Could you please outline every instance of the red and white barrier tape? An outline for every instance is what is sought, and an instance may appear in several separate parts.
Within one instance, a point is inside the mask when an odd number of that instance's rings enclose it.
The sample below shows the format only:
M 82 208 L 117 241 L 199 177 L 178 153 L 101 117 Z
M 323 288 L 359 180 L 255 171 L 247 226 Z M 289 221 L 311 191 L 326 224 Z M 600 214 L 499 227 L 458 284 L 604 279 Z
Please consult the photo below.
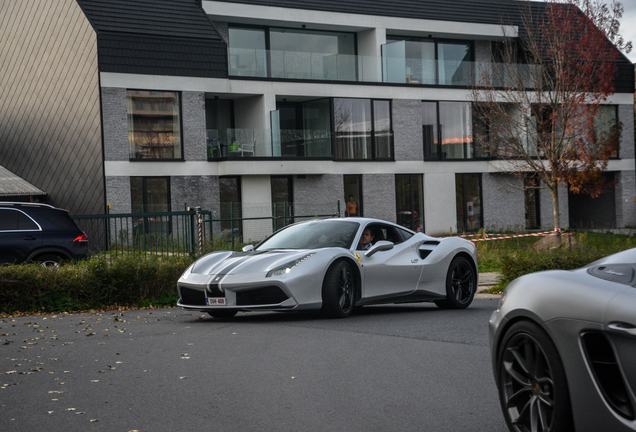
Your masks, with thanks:
M 543 236 L 556 233 L 554 232 L 560 232 L 559 228 L 558 230 L 538 233 L 523 234 L 503 236 L 494 237 L 477 239 L 470 239 L 469 241 L 475 242 L 480 241 L 497 240 L 502 239 L 506 239 L 524 237 Z M 572 235 L 575 233 L 561 233 L 561 235 Z

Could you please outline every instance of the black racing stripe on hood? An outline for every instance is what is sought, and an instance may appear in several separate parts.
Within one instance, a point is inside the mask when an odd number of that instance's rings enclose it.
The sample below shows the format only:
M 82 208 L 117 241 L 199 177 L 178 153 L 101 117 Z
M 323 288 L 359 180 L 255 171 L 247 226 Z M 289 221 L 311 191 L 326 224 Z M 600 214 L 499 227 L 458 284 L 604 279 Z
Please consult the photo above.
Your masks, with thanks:
M 223 275 L 228 274 L 235 268 L 241 264 L 252 258 L 253 256 L 269 252 L 267 251 L 249 251 L 247 252 L 236 252 L 226 258 L 226 261 L 230 259 L 236 259 L 233 263 L 226 266 L 214 272 L 217 275 Z

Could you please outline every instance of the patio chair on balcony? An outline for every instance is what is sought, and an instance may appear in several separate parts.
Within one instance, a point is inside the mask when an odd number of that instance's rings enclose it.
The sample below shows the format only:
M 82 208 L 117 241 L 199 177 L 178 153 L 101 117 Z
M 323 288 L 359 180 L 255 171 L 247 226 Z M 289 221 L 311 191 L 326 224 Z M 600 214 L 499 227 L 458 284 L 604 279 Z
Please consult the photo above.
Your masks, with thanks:
M 253 156 L 254 155 L 255 141 L 250 142 L 252 143 L 244 143 L 240 145 L 237 151 L 240 151 L 241 155 L 241 157 L 244 157 L 247 153 L 251 156 Z
M 255 144 L 254 131 L 249 129 L 243 129 L 241 130 L 237 130 L 235 138 L 238 145 L 233 151 L 236 154 L 240 153 L 241 158 L 247 156 L 245 155 L 253 156 L 255 149 Z

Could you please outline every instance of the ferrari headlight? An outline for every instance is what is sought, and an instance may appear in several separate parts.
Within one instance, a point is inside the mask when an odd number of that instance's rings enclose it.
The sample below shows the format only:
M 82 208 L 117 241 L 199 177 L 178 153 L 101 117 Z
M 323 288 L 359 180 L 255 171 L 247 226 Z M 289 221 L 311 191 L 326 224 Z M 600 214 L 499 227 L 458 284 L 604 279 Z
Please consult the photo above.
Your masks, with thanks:
M 186 278 L 190 275 L 195 264 L 196 263 L 193 263 L 182 273 L 181 278 Z
M 306 260 L 315 253 L 311 253 L 306 255 L 302 257 L 287 263 L 284 265 L 279 267 L 272 270 L 267 273 L 266 277 L 279 276 L 284 275 L 290 272 L 294 268 Z

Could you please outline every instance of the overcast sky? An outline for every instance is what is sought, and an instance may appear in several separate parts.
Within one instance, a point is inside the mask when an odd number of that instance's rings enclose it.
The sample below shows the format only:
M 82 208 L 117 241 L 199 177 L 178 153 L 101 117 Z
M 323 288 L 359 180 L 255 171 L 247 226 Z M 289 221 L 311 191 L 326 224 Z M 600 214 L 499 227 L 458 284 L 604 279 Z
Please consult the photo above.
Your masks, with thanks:
M 623 4 L 624 11 L 619 32 L 625 41 L 631 41 L 634 46 L 632 50 L 627 56 L 632 63 L 636 63 L 636 0 L 616 0 Z M 603 0 L 606 4 L 611 4 L 613 0 Z
M 627 42 L 631 40 L 634 47 L 631 52 L 626 56 L 634 63 L 636 63 L 636 0 L 623 0 L 622 3 L 625 9 L 623 17 L 621 21 L 620 33 Z

